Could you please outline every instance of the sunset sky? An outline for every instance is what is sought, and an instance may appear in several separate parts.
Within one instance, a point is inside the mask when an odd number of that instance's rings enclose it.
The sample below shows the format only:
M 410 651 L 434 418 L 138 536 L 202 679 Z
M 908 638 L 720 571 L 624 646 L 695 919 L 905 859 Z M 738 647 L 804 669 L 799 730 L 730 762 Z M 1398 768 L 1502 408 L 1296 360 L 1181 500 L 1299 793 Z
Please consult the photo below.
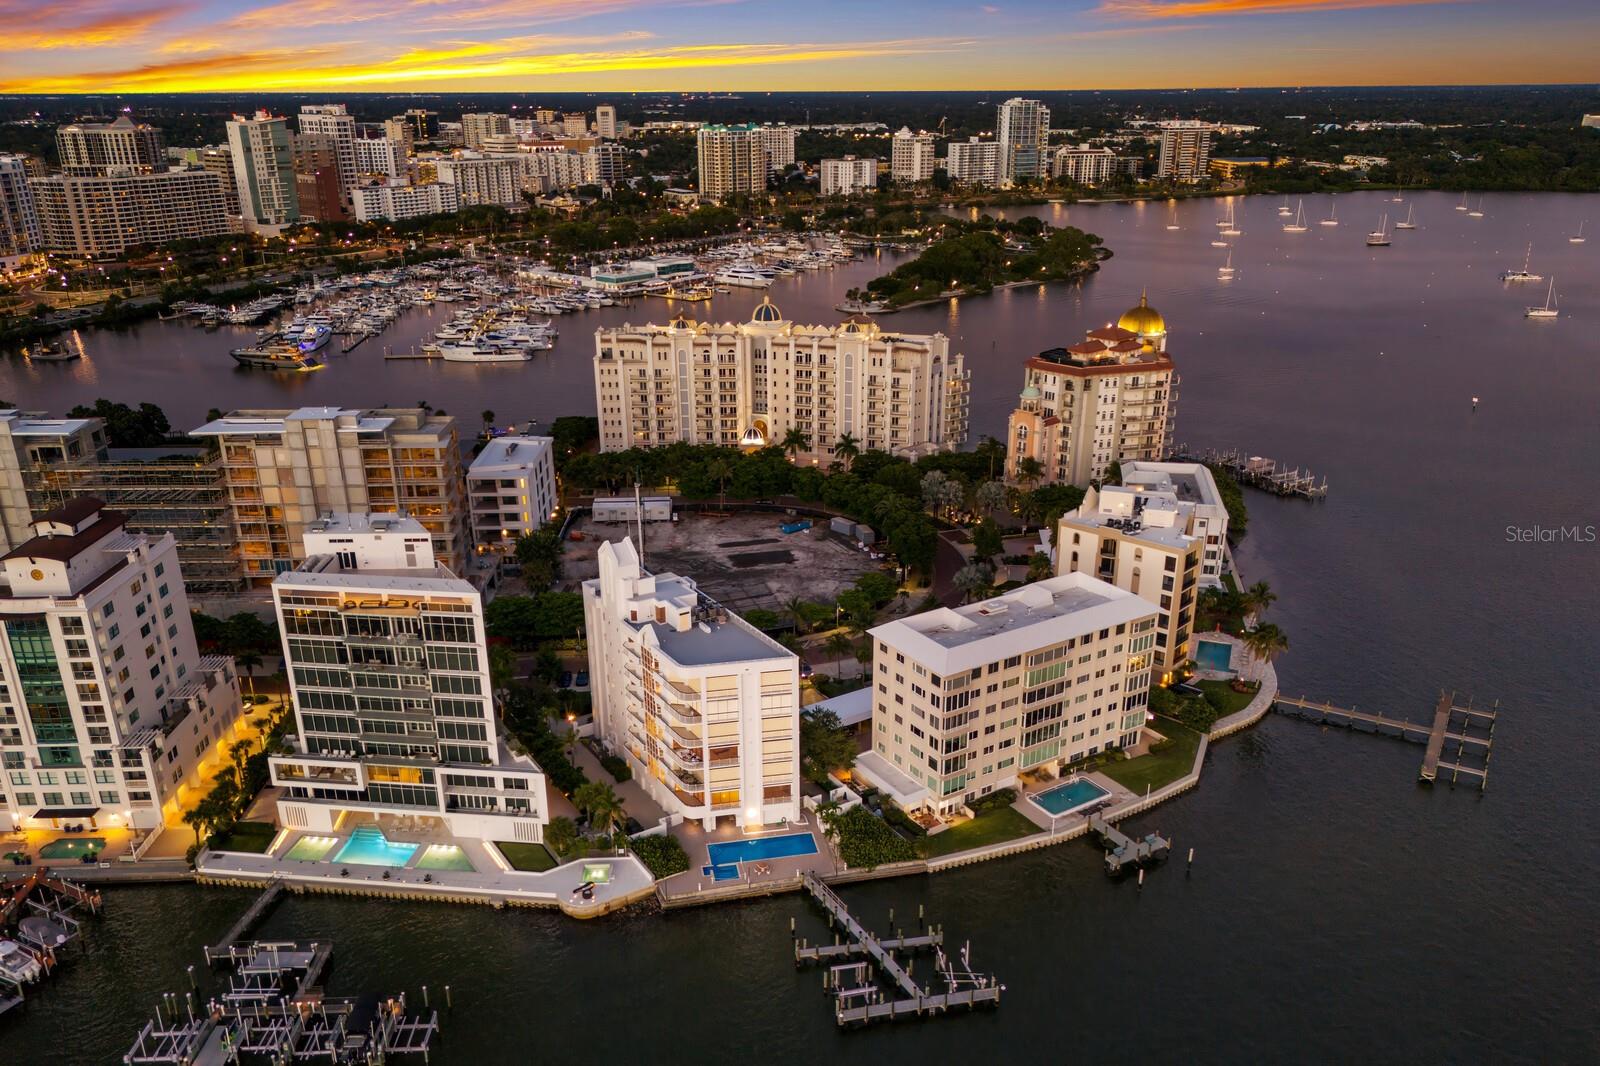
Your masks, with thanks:
M 1600 0 L 996 0 L 992 3 L 913 0 L 0 0 L 0 92 L 153 92 L 221 90 L 476 91 L 1043 89 L 1340 84 L 1582 83 L 1600 81 Z

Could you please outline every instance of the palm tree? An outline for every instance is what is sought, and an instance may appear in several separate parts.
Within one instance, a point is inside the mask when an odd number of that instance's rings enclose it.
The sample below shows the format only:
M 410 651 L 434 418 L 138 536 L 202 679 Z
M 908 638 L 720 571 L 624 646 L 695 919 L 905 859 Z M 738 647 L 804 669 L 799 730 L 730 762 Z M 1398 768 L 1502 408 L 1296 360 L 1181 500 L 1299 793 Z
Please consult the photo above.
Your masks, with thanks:
M 718 456 L 708 462 L 705 469 L 706 476 L 717 482 L 719 489 L 719 509 L 725 511 L 726 485 L 733 475 L 731 466 L 726 458 Z
M 568 856 L 574 851 L 580 838 L 576 825 L 570 817 L 558 816 L 550 820 L 545 829 L 545 843 L 560 857 Z
M 245 783 L 244 772 L 246 763 L 253 753 L 254 742 L 249 739 L 242 739 L 228 744 L 227 753 L 232 765 L 239 789 L 243 790 Z
M 495 418 L 495 412 L 491 409 L 485 409 L 481 413 L 485 436 L 487 437 L 492 429 Z
M 808 434 L 798 427 L 791 427 L 786 431 L 780 445 L 792 460 L 800 453 L 810 450 L 811 440 Z
M 197 848 L 202 844 L 202 835 L 209 823 L 209 814 L 202 800 L 202 803 L 184 813 L 181 820 L 195 832 L 195 843 Z
M 1268 623 L 1260 625 L 1244 634 L 1243 640 L 1252 657 L 1253 662 L 1259 664 L 1261 669 L 1255 671 L 1255 680 L 1260 681 L 1266 669 L 1277 656 L 1288 650 L 1289 642 L 1286 634 L 1276 625 Z
M 1016 473 L 1017 480 L 1026 487 L 1030 487 L 1041 479 L 1044 475 L 1044 467 L 1037 458 L 1027 456 L 1020 459 L 1017 464 Z
M 844 466 L 848 470 L 860 453 L 859 442 L 852 435 L 847 433 L 841 436 L 834 446 L 834 455 Z
M 785 610 L 791 617 L 795 626 L 795 632 L 799 634 L 804 633 L 806 624 L 805 612 L 806 602 L 803 598 L 796 596 L 790 598 L 784 605 Z
M 982 564 L 970 563 L 958 570 L 953 579 L 954 587 L 962 594 L 963 602 L 970 602 L 978 598 L 980 593 L 992 588 L 993 581 L 991 572 Z
M 818 803 L 815 809 L 819 821 L 829 835 L 833 834 L 835 824 L 842 812 L 840 803 L 830 798 Z
M 610 786 L 601 783 L 602 791 L 594 797 L 589 813 L 591 823 L 599 832 L 609 836 L 625 828 L 627 817 L 623 805 Z
M 1053 567 L 1049 556 L 1041 552 L 1036 552 L 1030 556 L 1027 571 L 1027 581 L 1035 582 L 1047 579 L 1052 575 Z
M 234 657 L 237 666 L 245 671 L 248 690 L 253 705 L 256 697 L 253 681 L 253 670 L 261 666 L 263 662 L 262 657 L 257 652 L 248 650 Z
M 827 650 L 837 659 L 842 660 L 853 655 L 854 645 L 847 633 L 840 631 L 836 631 L 828 637 L 826 644 Z M 842 677 L 842 665 L 839 673 Z
M 931 470 L 921 479 L 920 488 L 924 507 L 937 512 L 943 505 L 946 498 L 947 489 L 951 482 L 949 476 L 939 470 Z
M 1266 581 L 1258 581 L 1246 589 L 1240 596 L 1240 607 L 1246 615 L 1258 618 L 1263 615 L 1267 610 L 1278 598 Z
M 974 501 L 976 509 L 981 513 L 990 517 L 1006 505 L 1008 494 L 1006 487 L 1002 482 L 991 480 L 980 484 L 974 493 Z

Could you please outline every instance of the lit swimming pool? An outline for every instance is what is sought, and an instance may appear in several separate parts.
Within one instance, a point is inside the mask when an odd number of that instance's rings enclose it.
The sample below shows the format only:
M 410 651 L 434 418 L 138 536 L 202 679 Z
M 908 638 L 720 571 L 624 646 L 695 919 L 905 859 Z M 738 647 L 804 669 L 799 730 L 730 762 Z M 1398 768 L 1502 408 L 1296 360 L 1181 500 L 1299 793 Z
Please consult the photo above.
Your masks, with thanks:
M 368 826 L 356 829 L 334 858 L 334 862 L 389 867 L 404 867 L 420 845 L 412 843 L 398 843 L 389 841 L 379 829 Z
M 1195 662 L 1200 669 L 1227 672 L 1231 669 L 1232 646 L 1225 642 L 1201 639 L 1196 641 Z
M 702 867 L 702 875 L 712 877 L 716 881 L 736 880 L 741 876 L 736 865 L 719 865 L 715 866 L 707 865 Z
M 308 835 L 300 838 L 285 854 L 285 859 L 299 861 L 322 861 L 339 843 L 339 838 L 330 836 L 320 836 Z
M 1028 795 L 1030 800 L 1053 816 L 1058 816 L 1088 805 L 1109 795 L 1108 791 L 1086 779 L 1080 778 L 1053 787 L 1043 792 Z
M 742 862 L 775 859 L 813 854 L 818 850 L 815 841 L 809 833 L 804 833 L 715 843 L 708 845 L 708 857 L 713 868 Z
M 471 872 L 475 869 L 461 847 L 453 845 L 428 845 L 415 865 L 418 869 L 464 871 Z
M 40 857 L 45 859 L 76 858 L 84 854 L 96 854 L 105 847 L 105 839 L 96 837 L 78 837 L 74 838 L 61 838 L 41 846 L 39 853 Z

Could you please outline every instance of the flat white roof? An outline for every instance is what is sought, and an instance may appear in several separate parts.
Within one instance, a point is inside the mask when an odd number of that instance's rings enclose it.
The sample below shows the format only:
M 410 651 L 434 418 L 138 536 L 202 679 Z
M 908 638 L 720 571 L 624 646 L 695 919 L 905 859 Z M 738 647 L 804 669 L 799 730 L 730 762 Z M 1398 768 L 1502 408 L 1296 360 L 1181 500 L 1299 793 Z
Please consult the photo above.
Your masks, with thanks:
M 1197 463 L 1163 462 L 1131 460 L 1121 464 L 1122 482 L 1124 486 L 1159 491 L 1171 491 L 1180 501 L 1221 507 L 1223 503 L 1212 473 L 1205 465 Z
M 872 717 L 873 688 L 869 685 L 858 689 L 808 705 L 804 710 L 827 710 L 837 715 L 841 725 L 848 726 L 867 721 Z
M 546 436 L 502 436 L 490 440 L 472 461 L 468 470 L 468 476 L 482 476 L 503 471 L 508 472 L 522 470 L 539 460 L 553 446 L 553 438 Z
M 1082 573 L 1071 573 L 1033 583 L 984 601 L 954 609 L 943 608 L 895 620 L 870 630 L 871 635 L 939 674 L 956 673 L 1063 642 L 1081 635 L 1155 615 L 1155 606 L 1136 595 Z
M 874 750 L 857 755 L 853 772 L 889 795 L 903 808 L 914 809 L 933 798 L 930 790 Z

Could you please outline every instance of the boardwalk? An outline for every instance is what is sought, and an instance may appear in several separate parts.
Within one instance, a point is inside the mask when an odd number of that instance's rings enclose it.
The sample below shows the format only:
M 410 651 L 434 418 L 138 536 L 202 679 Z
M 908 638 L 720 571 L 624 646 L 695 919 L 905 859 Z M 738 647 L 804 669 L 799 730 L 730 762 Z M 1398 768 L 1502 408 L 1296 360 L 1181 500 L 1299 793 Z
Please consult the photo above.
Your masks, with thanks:
M 208 963 L 230 956 L 233 945 L 244 938 L 262 920 L 266 913 L 284 892 L 284 885 L 281 879 L 274 878 L 249 908 L 222 937 L 217 944 L 205 948 L 204 953 Z
M 1356 728 L 1366 727 L 1370 731 L 1425 745 L 1424 757 L 1419 772 L 1419 780 L 1432 783 L 1445 773 L 1453 784 L 1464 774 L 1478 779 L 1480 788 L 1486 787 L 1488 765 L 1498 711 L 1484 711 L 1456 704 L 1454 694 L 1441 693 L 1430 723 L 1426 725 L 1377 713 L 1359 711 L 1309 699 L 1277 696 L 1275 706 L 1280 712 L 1320 723 Z M 1468 755 L 1480 761 L 1476 766 L 1462 760 Z

